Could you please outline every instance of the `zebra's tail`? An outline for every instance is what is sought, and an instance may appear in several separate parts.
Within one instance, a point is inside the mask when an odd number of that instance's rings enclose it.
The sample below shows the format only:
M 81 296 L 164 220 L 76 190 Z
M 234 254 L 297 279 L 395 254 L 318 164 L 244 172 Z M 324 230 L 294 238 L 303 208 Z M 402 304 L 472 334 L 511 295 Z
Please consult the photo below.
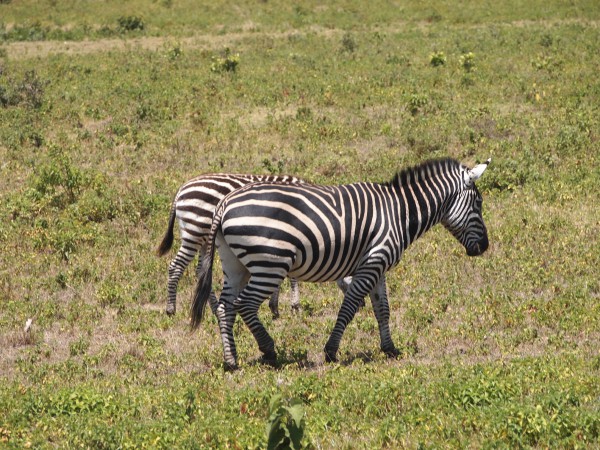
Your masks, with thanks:
M 201 259 L 199 264 L 198 279 L 191 309 L 191 325 L 192 329 L 196 329 L 200 324 L 203 318 L 207 303 L 210 297 L 212 290 L 212 279 L 213 265 L 216 245 L 215 243 L 217 232 L 220 226 L 223 212 L 222 200 L 215 211 L 212 222 L 210 233 L 208 238 L 206 251 L 202 253 Z
M 158 256 L 164 256 L 171 248 L 173 243 L 174 237 L 173 231 L 176 217 L 175 202 L 173 202 L 170 213 L 168 227 L 162 240 L 156 251 Z

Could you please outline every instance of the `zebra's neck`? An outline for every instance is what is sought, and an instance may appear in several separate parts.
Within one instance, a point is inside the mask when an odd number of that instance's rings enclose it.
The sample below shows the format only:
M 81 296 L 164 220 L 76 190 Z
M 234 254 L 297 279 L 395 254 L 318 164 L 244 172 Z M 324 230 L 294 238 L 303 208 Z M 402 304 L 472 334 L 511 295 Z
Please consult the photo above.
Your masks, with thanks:
M 405 170 L 399 173 L 389 184 L 398 200 L 398 224 L 402 250 L 406 248 L 428 230 L 441 221 L 444 212 L 450 200 L 457 193 L 460 168 L 459 162 L 449 159 L 426 162 L 422 165 Z

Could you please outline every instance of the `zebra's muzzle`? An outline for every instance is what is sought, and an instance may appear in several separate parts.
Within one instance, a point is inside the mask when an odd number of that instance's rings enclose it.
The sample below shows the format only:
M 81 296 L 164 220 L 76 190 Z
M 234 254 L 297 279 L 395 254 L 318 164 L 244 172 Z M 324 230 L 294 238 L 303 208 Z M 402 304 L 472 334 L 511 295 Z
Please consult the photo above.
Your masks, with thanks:
M 485 235 L 482 239 L 466 249 L 467 251 L 467 255 L 470 256 L 479 256 L 485 252 L 488 249 L 489 243 L 487 235 Z

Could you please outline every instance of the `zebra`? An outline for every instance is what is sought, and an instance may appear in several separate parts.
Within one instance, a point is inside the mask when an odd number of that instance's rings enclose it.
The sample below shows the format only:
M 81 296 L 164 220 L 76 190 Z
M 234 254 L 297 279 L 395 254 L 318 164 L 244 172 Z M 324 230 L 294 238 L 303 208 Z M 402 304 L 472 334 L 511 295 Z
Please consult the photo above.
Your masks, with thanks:
M 173 230 L 176 218 L 178 219 L 181 238 L 181 245 L 177 253 L 170 263 L 168 271 L 168 291 L 166 313 L 170 315 L 176 314 L 176 299 L 178 283 L 184 271 L 199 251 L 202 252 L 207 240 L 214 211 L 219 201 L 229 193 L 249 183 L 260 182 L 305 183 L 300 179 L 292 176 L 282 175 L 255 175 L 218 173 L 198 176 L 184 183 L 178 190 L 172 203 L 168 226 L 162 241 L 157 249 L 158 256 L 164 256 L 172 246 L 174 238 Z M 299 309 L 299 291 L 297 281 L 291 278 L 292 309 Z M 279 317 L 278 302 L 278 289 L 272 295 L 269 306 L 274 317 Z M 216 307 L 216 298 L 213 293 L 211 297 L 211 305 Z
M 218 248 L 226 276 L 217 312 L 223 347 L 225 368 L 233 370 L 238 367 L 233 330 L 235 315 L 239 313 L 257 341 L 264 362 L 275 365 L 276 357 L 274 342 L 258 318 L 257 312 L 260 305 L 279 285 L 286 275 L 302 281 L 317 282 L 340 279 L 349 275 L 353 277 L 338 313 L 337 320 L 324 349 L 326 362 L 337 362 L 337 353 L 344 330 L 356 313 L 360 302 L 369 292 L 379 329 L 381 350 L 390 357 L 397 357 L 399 353 L 392 340 L 389 328 L 389 307 L 384 273 L 398 263 L 404 250 L 431 227 L 441 222 L 465 248 L 468 256 L 482 255 L 488 247 L 487 230 L 482 217 L 482 197 L 475 184 L 487 167 L 491 159 L 470 169 L 452 158 L 428 161 L 401 171 L 387 183 L 359 183 L 335 186 L 267 183 L 250 184 L 224 197 L 215 211 L 207 247 L 199 266 L 199 276 L 192 308 L 192 329 L 199 326 L 210 294 L 215 243 Z

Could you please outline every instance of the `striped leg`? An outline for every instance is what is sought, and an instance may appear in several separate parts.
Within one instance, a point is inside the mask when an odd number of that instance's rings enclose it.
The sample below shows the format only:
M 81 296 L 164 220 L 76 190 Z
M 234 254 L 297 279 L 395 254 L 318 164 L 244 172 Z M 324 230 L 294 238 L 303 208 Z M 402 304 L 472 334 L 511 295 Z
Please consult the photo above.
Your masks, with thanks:
M 276 357 L 275 346 L 272 338 L 268 333 L 258 316 L 258 310 L 260 306 L 279 286 L 284 279 L 284 275 L 278 276 L 275 274 L 271 273 L 268 279 L 251 276 L 248 283 L 235 302 L 235 307 L 256 340 L 260 350 L 263 354 L 263 361 L 268 364 L 275 365 Z
M 176 255 L 170 263 L 168 271 L 168 296 L 166 308 L 166 312 L 169 316 L 175 314 L 176 310 L 176 300 L 178 283 L 183 273 L 200 249 L 201 245 L 197 243 L 189 242 L 184 241 L 181 246 Z
M 352 281 L 352 276 L 347 276 L 347 277 L 337 280 L 336 282 L 341 291 L 345 294 L 346 294 Z M 361 308 L 365 306 L 365 302 L 363 298 L 359 304 L 359 308 Z
M 339 288 L 342 292 L 345 295 L 349 288 L 352 281 L 352 277 L 351 276 L 347 276 L 347 277 L 339 279 L 336 282 Z
M 291 306 L 293 311 L 299 311 L 300 309 L 299 290 L 298 281 L 294 279 L 290 278 L 291 302 Z M 279 289 L 277 289 L 272 295 L 269 301 L 269 307 L 274 319 L 279 318 L 279 311 L 278 307 L 279 301 Z
M 227 245 L 219 245 L 219 253 L 223 264 L 224 278 L 224 286 L 216 310 L 223 347 L 225 368 L 228 370 L 235 370 L 238 368 L 237 361 L 237 354 L 233 331 L 236 316 L 237 312 L 234 304 L 240 292 L 247 282 L 249 277 L 248 271 L 240 262 Z M 211 296 L 215 294 L 211 292 Z
M 300 309 L 300 304 L 299 285 L 297 280 L 290 277 L 289 282 L 290 280 L 291 300 L 291 306 L 293 311 L 299 311 Z
M 390 314 L 385 276 L 382 276 L 377 284 L 370 294 L 371 301 L 373 306 L 374 313 L 378 323 L 381 343 L 381 350 L 387 355 L 391 357 L 397 357 L 399 353 L 392 340 L 389 325 L 389 320 Z
M 337 361 L 337 354 L 342 336 L 348 324 L 353 318 L 359 308 L 360 302 L 364 301 L 364 297 L 373 290 L 379 277 L 374 277 L 373 272 L 364 272 L 362 273 L 356 273 L 344 297 L 343 303 L 340 308 L 334 328 L 325 346 L 325 358 L 327 362 L 333 362 Z
M 237 354 L 235 342 L 233 334 L 233 329 L 236 315 L 236 311 L 233 306 L 232 297 L 225 294 L 225 291 L 224 291 L 218 304 L 216 315 L 218 319 L 224 354 L 224 364 L 226 370 L 235 370 L 238 368 L 237 361 Z
M 269 308 L 271 312 L 274 319 L 280 318 L 279 317 L 279 311 L 278 307 L 279 301 L 279 289 L 277 289 L 271 296 L 271 297 L 269 301 Z

